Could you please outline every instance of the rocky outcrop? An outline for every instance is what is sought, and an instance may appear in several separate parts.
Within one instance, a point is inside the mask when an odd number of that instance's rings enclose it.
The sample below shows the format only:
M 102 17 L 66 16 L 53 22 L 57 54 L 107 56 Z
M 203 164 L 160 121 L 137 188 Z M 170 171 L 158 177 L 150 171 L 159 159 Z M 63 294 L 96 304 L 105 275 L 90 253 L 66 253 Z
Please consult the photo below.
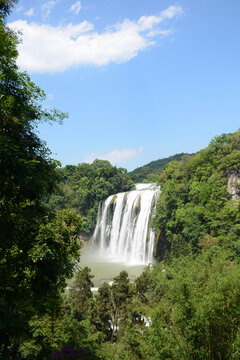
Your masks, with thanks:
M 93 232 L 90 233 L 80 232 L 79 239 L 80 243 L 85 244 L 83 243 L 88 243 L 91 238 L 93 234 Z
M 228 192 L 231 196 L 232 198 L 232 200 L 238 200 L 240 196 L 240 172 L 232 172 L 228 174 L 228 182 L 227 186 Z
M 160 261 L 164 260 L 164 259 L 166 252 L 170 250 L 170 244 L 166 236 L 165 230 L 161 230 L 160 232 L 156 234 L 155 241 L 154 249 L 153 253 L 154 257 L 158 259 Z

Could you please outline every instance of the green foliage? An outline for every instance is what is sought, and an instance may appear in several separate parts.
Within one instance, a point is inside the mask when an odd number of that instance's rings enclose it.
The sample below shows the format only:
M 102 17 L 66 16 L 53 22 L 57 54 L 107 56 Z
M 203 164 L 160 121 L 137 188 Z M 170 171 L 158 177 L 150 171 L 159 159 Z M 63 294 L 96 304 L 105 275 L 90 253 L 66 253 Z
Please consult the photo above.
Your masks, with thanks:
M 122 292 L 114 292 L 117 299 L 124 311 L 124 315 L 118 315 L 118 331 L 112 339 L 106 338 L 101 351 L 102 355 L 107 359 L 111 358 L 115 360 L 123 359 L 166 360 L 203 360 L 207 359 L 216 360 L 221 360 L 237 359 L 239 355 L 240 301 L 239 283 L 240 279 L 240 269 L 237 261 L 233 259 L 235 255 L 227 250 L 223 250 L 218 246 L 209 243 L 209 249 L 195 257 L 191 255 L 180 258 L 173 259 L 170 265 L 157 265 L 152 269 L 147 269 L 132 286 L 134 290 L 130 298 L 121 296 Z M 102 302 L 105 298 L 105 306 L 102 310 L 111 314 L 111 299 L 114 289 L 105 283 L 101 294 Z M 127 294 L 126 290 L 122 293 Z
M 207 235 L 211 236 L 217 239 L 219 243 L 227 246 L 238 240 L 240 219 L 239 214 L 239 202 L 232 200 L 230 195 L 227 190 L 228 175 L 240 168 L 240 132 L 232 134 L 225 134 L 214 139 L 206 149 L 202 150 L 194 156 L 186 156 L 179 162 L 171 162 L 160 175 L 161 193 L 158 202 L 154 225 L 158 231 L 164 231 L 167 239 L 171 246 L 171 251 L 173 255 L 187 254 L 193 251 L 199 251 L 201 244 L 201 240 Z
M 77 237 L 82 225 L 82 218 L 72 210 L 66 210 L 56 213 L 48 210 L 43 206 L 42 199 L 53 191 L 56 186 L 59 176 L 56 171 L 58 163 L 50 158 L 50 152 L 36 134 L 36 126 L 39 121 L 60 121 L 66 116 L 57 110 L 49 111 L 43 109 L 40 103 L 45 97 L 44 92 L 32 82 L 27 74 L 19 71 L 16 63 L 18 38 L 5 24 L 5 16 L 9 13 L 11 5 L 14 1 L 0 1 L 0 175 L 0 231 L 1 235 L 0 254 L 0 358 L 8 359 L 10 347 L 12 360 L 16 356 L 19 346 L 29 335 L 29 319 L 37 314 L 45 312 L 50 314 L 57 311 L 61 292 L 65 286 L 65 278 L 72 276 L 75 261 L 79 256 L 79 248 Z
M 69 299 L 74 315 L 77 319 L 84 319 L 88 318 L 91 314 L 93 303 L 93 295 L 91 289 L 94 285 L 92 281 L 93 275 L 90 274 L 91 270 L 87 267 L 85 267 L 75 275 L 73 284 L 72 289 L 70 289 Z
M 98 290 L 98 292 L 96 302 L 96 325 L 100 332 L 101 331 L 104 335 L 104 339 L 105 339 L 109 340 L 113 338 L 113 326 L 112 326 L 114 319 L 114 311 L 113 307 L 114 305 L 112 295 L 111 287 L 108 283 L 104 283 Z
M 11 7 L 12 9 L 13 4 L 17 2 L 17 0 L 0 0 L 0 16 L 4 19 L 6 16 L 7 15 L 11 12 Z
M 239 349 L 240 307 L 239 309 L 240 295 L 239 289 L 240 271 L 238 261 L 234 260 L 234 254 L 215 245 L 211 238 L 205 242 L 205 251 L 197 256 L 190 255 L 172 260 L 171 264 L 155 265 L 152 269 L 147 268 L 134 283 L 130 283 L 127 273 L 123 271 L 114 280 L 112 286 L 106 283 L 101 286 L 95 299 L 90 291 L 91 281 L 90 271 L 87 267 L 81 271 L 76 282 L 76 292 L 69 293 L 69 300 L 62 305 L 62 312 L 56 317 L 35 318 L 31 322 L 33 339 L 22 345 L 23 353 L 28 359 L 27 352 L 30 348 L 31 359 L 39 359 L 46 358 L 47 351 L 59 351 L 62 347 L 84 348 L 92 354 L 88 359 L 141 360 L 167 359 L 172 360 L 221 360 L 238 359 Z M 87 304 L 91 303 L 91 311 L 85 308 L 82 316 L 75 316 L 75 307 L 81 310 Z
M 187 155 L 185 153 L 181 153 L 172 156 L 154 161 L 151 162 L 130 172 L 129 174 L 131 178 L 135 183 L 140 182 L 146 182 L 150 183 L 153 182 L 157 182 L 159 181 L 158 176 L 164 168 L 169 162 L 176 161 L 180 161 L 184 155 Z
M 162 272 L 160 268 L 156 268 L 152 275 L 155 279 L 155 289 L 150 291 L 148 295 L 153 297 L 155 305 L 152 309 L 152 324 L 149 335 L 151 340 L 150 350 L 152 355 L 151 359 L 194 359 L 198 360 L 213 359 L 231 359 L 236 341 L 240 322 L 239 305 L 240 295 L 238 287 L 240 276 L 240 269 L 237 263 L 231 260 L 233 255 L 217 246 L 212 246 L 209 250 L 199 256 L 195 259 L 191 256 L 176 260 Z
M 98 328 L 104 335 L 104 339 L 112 342 L 116 340 L 121 334 L 126 322 L 127 318 L 129 317 L 130 305 L 132 301 L 134 293 L 134 289 L 132 284 L 130 282 L 128 275 L 126 271 L 122 271 L 119 276 L 115 277 L 112 285 L 105 283 L 99 288 L 96 300 L 96 324 Z
M 81 215 L 85 217 L 84 231 L 88 233 L 92 231 L 95 227 L 99 202 L 110 195 L 116 193 L 130 190 L 135 187 L 125 169 L 112 166 L 107 160 L 96 160 L 91 164 L 82 163 L 76 166 L 68 165 L 65 168 L 58 170 L 62 177 L 62 181 L 60 185 L 57 193 L 53 195 L 47 200 L 50 207 L 55 209 L 70 208 L 76 209 Z
M 6 18 L 14 1 L 0 0 L 0 231 L 1 235 L 0 258 L 0 358 L 5 360 L 23 357 L 28 360 L 47 360 L 54 351 L 57 356 L 68 346 L 79 350 L 79 358 L 125 360 L 238 360 L 240 355 L 240 294 L 239 290 L 240 274 L 239 260 L 240 250 L 240 204 L 227 192 L 227 179 L 230 174 L 238 174 L 240 163 L 240 131 L 233 134 L 225 134 L 212 140 L 209 146 L 194 156 L 179 154 L 171 158 L 172 162 L 162 171 L 169 158 L 154 162 L 132 172 L 133 181 L 156 181 L 161 170 L 160 181 L 162 190 L 157 207 L 155 222 L 156 229 L 165 236 L 170 245 L 170 255 L 165 263 L 146 269 L 134 283 L 130 282 L 128 274 L 124 271 L 114 278 L 112 285 L 102 284 L 95 298 L 90 290 L 93 285 L 89 267 L 77 273 L 72 289 L 62 297 L 66 277 L 72 277 L 79 254 L 78 236 L 80 230 L 91 231 L 95 224 L 98 202 L 113 193 L 130 190 L 134 185 L 125 169 L 118 169 L 106 161 L 96 160 L 92 165 L 82 164 L 56 170 L 59 164 L 50 157 L 50 152 L 36 134 L 36 127 L 39 121 L 61 121 L 66 116 L 55 109 L 48 111 L 39 104 L 45 97 L 44 92 L 32 82 L 27 74 L 19 72 L 16 62 L 18 38 L 6 25 Z M 47 197 L 50 207 L 59 211 L 50 210 L 42 203 Z M 73 208 L 86 217 L 85 226 L 79 214 Z M 56 192 L 57 182 L 62 179 Z
M 66 347 L 69 347 L 79 349 L 85 349 L 88 355 L 87 359 L 98 359 L 97 354 L 99 346 L 99 337 L 97 332 L 92 332 L 89 320 L 77 320 L 69 311 L 65 311 L 63 305 L 62 311 L 58 317 L 51 317 L 47 316 L 39 317 L 34 317 L 29 324 L 30 325 L 32 338 L 22 343 L 20 347 L 20 352 L 23 357 L 30 360 L 36 360 L 49 359 L 51 353 L 56 352 Z

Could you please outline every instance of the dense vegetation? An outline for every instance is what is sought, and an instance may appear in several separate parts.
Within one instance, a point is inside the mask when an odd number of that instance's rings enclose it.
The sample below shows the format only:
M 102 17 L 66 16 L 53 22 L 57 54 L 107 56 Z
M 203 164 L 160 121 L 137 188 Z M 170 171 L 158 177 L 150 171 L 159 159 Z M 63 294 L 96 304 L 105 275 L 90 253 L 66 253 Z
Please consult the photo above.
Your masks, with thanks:
M 107 160 L 96 160 L 91 164 L 83 163 L 76 166 L 68 165 L 58 171 L 62 179 L 62 180 L 58 187 L 58 191 L 48 199 L 49 208 L 58 209 L 72 208 L 85 217 L 83 229 L 86 233 L 92 232 L 95 227 L 99 202 L 110 195 L 116 193 L 130 190 L 134 188 L 134 184 L 127 173 L 126 169 L 114 167 Z
M 181 153 L 170 157 L 154 161 L 127 174 L 126 169 L 113 166 L 106 160 L 96 160 L 91 164 L 83 163 L 76 166 L 72 165 L 68 165 L 64 168 L 58 169 L 58 173 L 61 178 L 57 191 L 46 199 L 46 203 L 53 209 L 74 209 L 84 217 L 84 223 L 82 231 L 90 234 L 94 229 L 96 222 L 99 201 L 111 195 L 119 192 L 132 190 L 134 187 L 134 182 L 159 182 L 159 174 L 168 163 L 174 160 L 179 162 L 185 154 Z
M 21 350 L 27 359 L 47 359 L 49 354 L 53 351 L 52 358 L 61 359 L 61 355 L 65 353 L 64 359 L 71 359 L 69 352 L 75 353 L 75 359 L 128 360 L 207 360 L 238 360 L 240 355 L 240 294 L 239 290 L 240 272 L 239 262 L 234 257 L 234 253 L 217 246 L 213 246 L 196 256 L 190 255 L 177 259 L 172 260 L 170 264 L 155 265 L 152 269 L 147 268 L 141 276 L 131 283 L 126 272 L 121 272 L 114 280 L 112 285 L 105 283 L 100 287 L 96 296 L 91 293 L 92 279 L 89 268 L 85 268 L 78 273 L 73 288 L 65 299 L 60 315 L 52 319 L 47 316 L 35 318 L 30 323 L 32 330 L 32 339 L 21 346 Z
M 179 153 L 181 154 L 176 154 L 172 156 L 165 158 L 153 161 L 141 167 L 137 168 L 130 172 L 129 173 L 129 174 L 131 178 L 135 183 L 148 182 L 158 182 L 158 176 L 167 164 L 172 161 L 180 161 L 184 155 L 189 155 L 184 153 Z
M 237 181 L 240 164 L 240 131 L 232 134 L 224 134 L 212 140 L 210 144 L 207 148 L 202 150 L 194 156 L 185 156 L 181 162 L 171 162 L 160 175 L 160 180 L 162 192 L 159 199 L 155 221 L 155 227 L 160 233 L 160 239 L 166 239 L 171 248 L 171 253 L 177 256 L 181 254 L 186 254 L 199 251 L 202 247 L 202 242 L 206 241 L 213 242 L 217 245 L 239 248 L 240 222 L 239 203 L 228 191 L 228 182 L 231 175 L 236 176 L 234 186 L 236 193 L 240 193 Z
M 14 359 L 23 340 L 29 337 L 29 321 L 32 317 L 44 312 L 53 317 L 60 307 L 61 293 L 65 286 L 65 278 L 72 275 L 75 261 L 79 256 L 79 246 L 77 240 L 77 236 L 82 225 L 82 220 L 79 215 L 68 209 L 58 213 L 46 210 L 41 199 L 54 190 L 59 176 L 56 172 L 57 163 L 49 158 L 50 153 L 43 143 L 36 134 L 36 126 L 39 121 L 48 121 L 61 120 L 66 116 L 55 110 L 51 112 L 45 111 L 41 106 L 40 102 L 45 96 L 42 90 L 32 83 L 28 75 L 19 71 L 16 65 L 17 52 L 16 47 L 18 40 L 5 24 L 5 17 L 9 13 L 11 2 L 0 0 L 0 156 L 0 232 L 1 236 L 0 251 L 0 359 Z
M 124 270 L 116 277 L 111 285 L 104 283 L 94 296 L 91 290 L 93 280 L 89 267 L 77 272 L 71 289 L 64 292 L 66 278 L 72 276 L 76 260 L 79 256 L 78 234 L 83 225 L 82 218 L 73 210 L 66 207 L 76 208 L 88 217 L 89 203 L 95 203 L 112 192 L 130 189 L 132 184 L 124 170 L 114 168 L 107 162 L 97 161 L 90 165 L 84 164 L 57 171 L 58 163 L 51 159 L 49 151 L 36 134 L 36 126 L 39 121 L 61 120 L 65 115 L 55 110 L 47 113 L 40 104 L 45 94 L 32 82 L 26 73 L 21 73 L 16 65 L 18 37 L 5 26 L 5 19 L 10 10 L 11 1 L 0 0 L 0 217 L 0 359 L 7 360 L 23 359 L 30 360 L 60 359 L 117 360 L 238 360 L 240 356 L 240 239 L 239 171 L 240 165 L 240 132 L 225 134 L 212 140 L 209 147 L 192 156 L 184 156 L 182 160 L 169 163 L 158 178 L 162 188 L 157 207 L 154 223 L 160 239 L 169 251 L 161 263 L 146 269 L 133 284 Z M 65 187 L 63 194 L 57 190 L 57 184 L 61 179 L 60 188 Z M 45 199 L 49 199 L 52 208 L 45 206 Z
M 88 326 L 81 338 L 72 338 L 60 345 L 71 344 L 72 348 L 78 345 L 79 359 L 84 358 L 80 353 L 85 348 L 89 359 L 106 359 L 207 360 L 238 360 L 240 355 L 240 295 L 239 286 L 240 276 L 239 253 L 239 228 L 238 171 L 240 163 L 240 132 L 232 134 L 225 134 L 212 140 L 209 146 L 194 156 L 186 156 L 179 162 L 172 162 L 164 169 L 159 178 L 162 188 L 155 218 L 155 227 L 165 235 L 160 234 L 169 245 L 169 253 L 165 260 L 151 269 L 147 269 L 134 283 L 130 282 L 126 272 L 121 272 L 111 285 L 106 283 L 101 286 L 96 296 L 91 293 L 92 279 L 89 269 L 83 269 L 76 277 L 76 281 L 66 300 L 68 311 L 59 321 L 58 326 L 63 327 L 62 322 L 71 319 L 76 322 L 75 329 L 65 327 L 65 336 L 70 333 L 80 334 L 79 324 Z M 237 176 L 233 183 L 235 197 L 229 193 L 228 180 L 232 175 Z M 49 344 L 50 334 L 44 340 Z

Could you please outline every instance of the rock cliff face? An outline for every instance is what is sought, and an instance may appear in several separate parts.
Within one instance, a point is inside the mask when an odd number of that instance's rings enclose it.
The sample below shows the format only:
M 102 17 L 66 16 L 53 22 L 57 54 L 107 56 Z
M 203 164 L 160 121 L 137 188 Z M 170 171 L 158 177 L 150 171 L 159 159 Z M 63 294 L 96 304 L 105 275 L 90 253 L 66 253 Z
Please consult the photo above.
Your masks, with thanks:
M 240 196 L 240 172 L 233 172 L 228 174 L 228 192 L 232 197 L 233 200 L 238 200 Z
M 167 239 L 166 234 L 164 230 L 161 230 L 160 232 L 156 234 L 155 241 L 155 243 L 153 253 L 154 257 L 158 259 L 160 261 L 164 260 L 165 253 L 170 250 L 170 244 L 168 240 Z

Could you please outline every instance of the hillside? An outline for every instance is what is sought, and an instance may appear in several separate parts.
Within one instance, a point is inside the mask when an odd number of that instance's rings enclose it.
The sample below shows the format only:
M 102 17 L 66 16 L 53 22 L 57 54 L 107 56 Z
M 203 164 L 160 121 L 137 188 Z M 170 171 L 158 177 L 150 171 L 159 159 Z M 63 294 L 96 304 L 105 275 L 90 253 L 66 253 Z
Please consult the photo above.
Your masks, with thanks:
M 58 169 L 59 174 L 61 178 L 58 188 L 54 193 L 46 199 L 46 202 L 50 208 L 55 210 L 66 209 L 73 209 L 79 213 L 85 218 L 83 230 L 87 233 L 93 231 L 96 223 L 97 214 L 99 202 L 110 195 L 120 192 L 128 191 L 134 188 L 134 184 L 127 173 L 125 169 L 112 166 L 108 161 L 102 160 L 96 160 L 91 164 L 83 163 L 76 166 L 72 165 L 68 165 L 64 168 Z
M 239 247 L 240 224 L 239 223 L 239 180 L 240 158 L 240 131 L 232 134 L 224 134 L 213 139 L 207 148 L 203 149 L 193 156 L 185 156 L 181 162 L 176 161 L 169 163 L 159 177 L 159 181 L 161 185 L 161 193 L 157 207 L 155 222 L 155 228 L 161 233 L 160 238 L 160 243 L 168 244 L 171 250 L 171 254 L 178 257 L 181 253 L 185 255 L 192 252 L 196 252 L 208 245 L 204 244 L 210 242 L 224 246 Z
M 172 161 L 180 161 L 184 155 L 190 155 L 186 153 L 180 153 L 168 157 L 153 161 L 141 167 L 139 167 L 130 172 L 129 173 L 129 174 L 131 178 L 135 183 L 144 181 L 156 181 L 156 176 L 153 175 L 159 174 L 168 163 Z

